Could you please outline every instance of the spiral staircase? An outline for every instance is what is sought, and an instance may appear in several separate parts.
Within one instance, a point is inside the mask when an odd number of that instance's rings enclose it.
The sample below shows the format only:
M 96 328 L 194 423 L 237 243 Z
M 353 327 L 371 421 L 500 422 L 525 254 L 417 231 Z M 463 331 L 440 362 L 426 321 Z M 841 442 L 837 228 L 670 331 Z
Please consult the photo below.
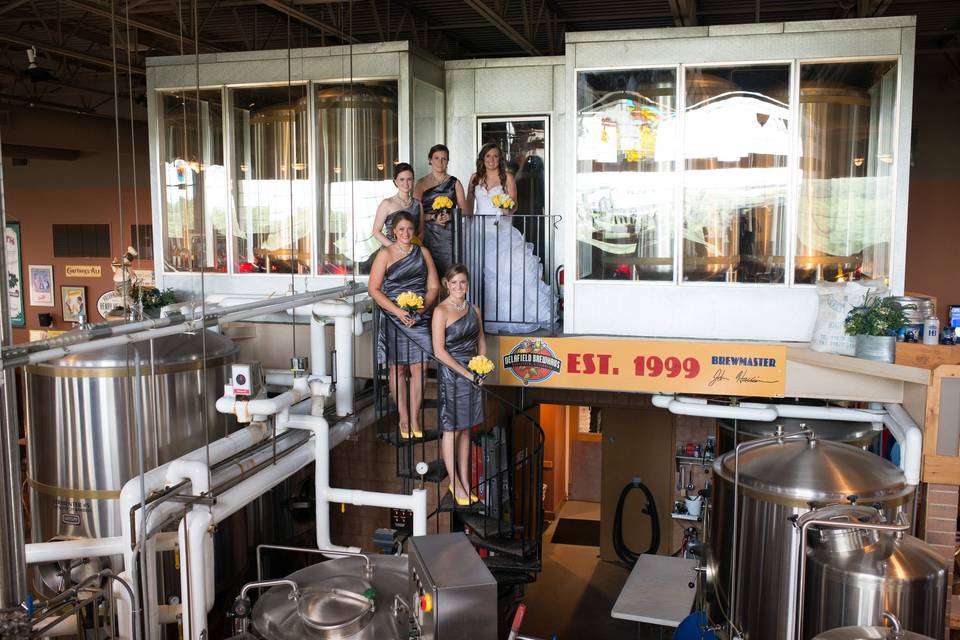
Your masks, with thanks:
M 401 438 L 398 408 L 390 393 L 391 367 L 377 363 L 374 354 L 374 389 L 378 439 L 395 447 L 396 473 L 403 481 L 403 490 L 407 492 L 421 485 L 432 487 L 435 508 L 429 515 L 429 525 L 438 533 L 445 530 L 465 532 L 502 588 L 534 582 L 541 569 L 541 542 L 544 529 L 542 492 L 543 476 L 544 432 L 533 417 L 489 387 L 459 377 L 457 383 L 477 387 L 484 407 L 485 421 L 470 430 L 470 453 L 466 477 L 471 478 L 471 491 L 481 500 L 468 506 L 458 505 L 449 490 L 448 472 L 441 455 L 436 372 L 445 365 L 420 347 L 407 345 L 409 359 L 422 364 L 419 375 L 424 397 L 419 410 L 423 437 Z M 395 318 L 377 310 L 374 315 L 374 326 L 389 322 L 396 324 Z

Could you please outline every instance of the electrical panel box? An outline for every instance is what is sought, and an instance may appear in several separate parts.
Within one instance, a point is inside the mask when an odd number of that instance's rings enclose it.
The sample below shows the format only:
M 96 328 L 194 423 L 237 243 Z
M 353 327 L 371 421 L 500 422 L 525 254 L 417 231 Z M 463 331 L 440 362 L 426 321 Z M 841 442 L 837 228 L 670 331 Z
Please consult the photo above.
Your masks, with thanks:
M 261 366 L 259 362 L 251 363 L 233 364 L 231 369 L 232 385 L 234 395 L 240 397 L 255 397 L 259 394 L 262 387 L 263 379 Z
M 414 617 L 419 628 L 419 637 L 423 640 L 456 640 L 467 638 L 474 640 L 497 640 L 497 582 L 463 532 L 443 534 L 412 537 L 409 544 L 409 591 Z

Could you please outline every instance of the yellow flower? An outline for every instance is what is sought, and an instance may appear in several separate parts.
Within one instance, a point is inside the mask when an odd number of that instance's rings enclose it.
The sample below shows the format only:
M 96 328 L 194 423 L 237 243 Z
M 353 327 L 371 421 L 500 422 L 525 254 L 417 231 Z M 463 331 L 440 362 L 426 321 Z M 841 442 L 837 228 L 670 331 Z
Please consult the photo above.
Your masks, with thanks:
M 636 149 L 630 149 L 625 152 L 625 157 L 628 162 L 634 162 L 638 161 L 640 154 Z
M 482 355 L 476 355 L 468 362 L 468 369 L 473 372 L 481 376 L 486 376 L 494 370 L 494 364 L 490 359 Z
M 510 209 L 514 207 L 514 202 L 511 197 L 507 194 L 495 194 L 491 200 L 494 206 L 501 209 Z
M 405 310 L 420 310 L 424 308 L 424 302 L 423 297 L 411 291 L 407 291 L 397 295 L 396 302 L 398 306 Z
M 438 196 L 433 202 L 432 207 L 433 211 L 453 208 L 453 201 L 449 197 L 445 196 Z

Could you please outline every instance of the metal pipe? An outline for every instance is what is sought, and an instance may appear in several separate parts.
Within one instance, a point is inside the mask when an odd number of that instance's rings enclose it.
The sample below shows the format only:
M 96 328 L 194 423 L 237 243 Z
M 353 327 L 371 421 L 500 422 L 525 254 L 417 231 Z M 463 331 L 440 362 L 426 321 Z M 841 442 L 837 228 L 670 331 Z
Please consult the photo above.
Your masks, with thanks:
M 21 464 L 19 446 L 19 424 L 15 381 L 12 370 L 7 370 L 7 359 L 0 354 L 0 361 L 3 365 L 3 374 L 0 380 L 0 400 L 3 404 L 0 428 L 0 538 L 3 542 L 0 546 L 0 609 L 17 608 L 24 600 L 27 593 L 24 531 L 21 507 L 21 486 L 20 482 Z M 7 346 L 11 343 L 12 330 L 9 305 L 6 242 L 4 242 L 0 263 L 0 345 Z M 6 218 L 2 166 L 0 166 L 0 218 L 5 234 Z
M 888 532 L 901 534 L 908 531 L 911 525 L 904 520 L 902 513 L 898 514 L 898 524 L 888 524 L 857 522 L 843 522 L 819 517 L 819 515 L 835 513 L 853 509 L 873 509 L 868 507 L 857 507 L 853 505 L 833 505 L 809 512 L 799 517 L 795 524 L 800 530 L 800 549 L 798 559 L 798 579 L 799 585 L 796 605 L 797 609 L 796 620 L 796 640 L 802 639 L 803 612 L 806 572 L 806 562 L 807 540 L 808 531 L 811 526 L 816 526 L 846 529 L 871 530 Z
M 263 580 L 262 563 L 262 549 L 287 551 L 338 557 L 359 557 L 363 559 L 365 563 L 365 574 L 372 574 L 373 570 L 369 556 L 361 552 L 352 552 L 339 550 L 325 549 L 316 549 L 295 547 L 278 545 L 260 544 L 257 548 L 256 554 L 257 574 L 258 581 Z
M 65 344 L 52 339 L 50 348 L 35 350 L 18 347 L 21 351 L 11 351 L 9 360 L 4 356 L 3 369 L 29 364 L 35 364 L 62 357 L 71 353 L 94 351 L 106 346 L 135 343 L 168 335 L 197 330 L 223 322 L 236 321 L 344 295 L 362 292 L 363 286 L 348 285 L 315 292 L 309 292 L 272 299 L 260 300 L 207 313 L 200 317 L 177 319 L 176 314 L 153 321 L 145 321 L 150 326 L 134 330 L 122 329 L 123 325 L 108 326 L 99 331 L 80 332 Z

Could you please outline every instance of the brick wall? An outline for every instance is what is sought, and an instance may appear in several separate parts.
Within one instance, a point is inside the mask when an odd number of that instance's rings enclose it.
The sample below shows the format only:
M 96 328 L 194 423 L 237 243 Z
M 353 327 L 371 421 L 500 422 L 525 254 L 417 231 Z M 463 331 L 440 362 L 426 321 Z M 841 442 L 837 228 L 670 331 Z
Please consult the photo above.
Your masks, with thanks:
M 950 638 L 949 630 L 951 613 L 949 605 L 954 577 L 953 572 L 957 533 L 958 501 L 960 497 L 960 488 L 953 485 L 927 484 L 921 494 L 921 514 L 919 519 L 922 524 L 922 538 L 932 546 L 934 550 L 944 558 L 948 567 L 948 611 L 946 632 L 944 637 Z M 955 616 L 958 612 L 951 612 Z

